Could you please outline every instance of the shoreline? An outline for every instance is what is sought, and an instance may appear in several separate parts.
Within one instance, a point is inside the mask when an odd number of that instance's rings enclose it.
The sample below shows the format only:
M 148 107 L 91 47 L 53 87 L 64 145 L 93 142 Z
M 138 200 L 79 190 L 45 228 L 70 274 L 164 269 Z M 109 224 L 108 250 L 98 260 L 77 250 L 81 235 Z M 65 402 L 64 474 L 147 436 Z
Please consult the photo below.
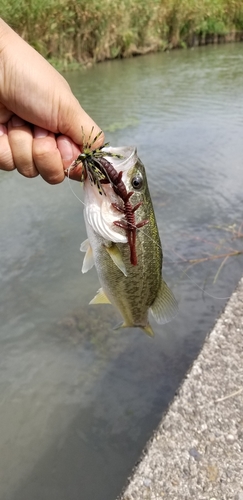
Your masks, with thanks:
M 20 7 L 18 0 L 3 5 L 0 12 L 1 17 L 24 39 L 57 67 L 68 69 L 82 67 L 102 61 L 135 56 L 147 53 L 181 48 L 243 40 L 243 0 L 239 2 L 224 0 L 193 2 L 186 0 L 182 3 L 175 0 L 156 1 L 152 0 L 101 0 L 91 0 L 87 3 L 83 0 L 76 1 L 70 0 L 54 0 L 50 2 L 46 0 L 32 0 L 31 7 L 28 0 L 23 0 Z
M 93 58 L 87 59 L 81 62 L 73 61 L 66 61 L 58 60 L 55 58 L 47 58 L 48 62 L 60 71 L 84 70 L 89 68 L 96 64 L 108 61 L 120 59 L 120 60 L 129 58 L 138 57 L 149 54 L 154 54 L 160 52 L 168 52 L 172 50 L 184 50 L 191 49 L 195 47 L 201 47 L 209 45 L 215 45 L 233 43 L 238 43 L 243 41 L 243 32 L 233 32 L 226 34 L 193 34 L 189 36 L 187 42 L 182 42 L 176 45 L 169 43 L 162 48 L 160 43 L 155 43 L 151 46 L 137 47 L 135 45 L 131 45 L 128 51 L 124 55 L 115 57 L 106 57 L 99 60 L 94 60 Z
M 194 362 L 161 422 L 145 449 L 123 493 L 117 500 L 187 500 L 191 498 L 203 500 L 243 500 L 243 305 L 243 277 L 206 340 L 198 357 Z

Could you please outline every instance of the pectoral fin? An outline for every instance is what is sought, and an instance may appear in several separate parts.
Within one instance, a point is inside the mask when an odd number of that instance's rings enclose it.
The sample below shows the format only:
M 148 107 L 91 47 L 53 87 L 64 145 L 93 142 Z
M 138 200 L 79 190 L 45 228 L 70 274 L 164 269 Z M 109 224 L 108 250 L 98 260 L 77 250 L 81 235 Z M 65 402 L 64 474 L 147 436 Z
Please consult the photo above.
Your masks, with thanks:
M 105 250 L 106 249 L 115 265 L 119 268 L 124 275 L 127 276 L 127 272 L 123 261 L 122 258 L 121 252 L 120 251 L 116 244 L 111 245 L 113 246 L 105 246 Z
M 87 239 L 85 240 L 81 243 L 80 250 L 82 252 L 86 252 L 90 246 L 89 240 Z
M 88 303 L 93 305 L 96 304 L 110 304 L 110 302 L 102 288 L 100 288 L 95 296 L 95 297 Z
M 88 239 L 87 239 L 81 244 L 80 251 L 85 252 L 86 252 L 84 258 L 82 268 L 82 273 L 85 273 L 91 269 L 94 265 L 94 261 L 92 249 L 91 247 Z
M 178 311 L 178 304 L 172 292 L 162 278 L 159 291 L 157 296 L 152 305 L 150 309 L 157 323 L 164 324 L 168 322 L 173 319 L 176 315 Z

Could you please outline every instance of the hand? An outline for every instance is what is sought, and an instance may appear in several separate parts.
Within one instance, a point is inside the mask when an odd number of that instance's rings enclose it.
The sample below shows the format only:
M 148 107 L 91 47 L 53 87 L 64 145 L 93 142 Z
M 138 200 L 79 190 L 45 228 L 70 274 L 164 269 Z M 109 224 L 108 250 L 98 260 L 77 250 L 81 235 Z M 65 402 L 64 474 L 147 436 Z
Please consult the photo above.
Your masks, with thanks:
M 83 137 L 86 141 L 93 127 L 92 139 L 98 134 L 100 129 L 86 113 L 82 108 L 72 92 L 67 82 L 49 63 L 14 32 L 0 18 L 0 169 L 10 170 L 17 168 L 20 173 L 27 177 L 34 177 L 39 174 L 48 182 L 52 184 L 62 182 L 65 176 L 64 171 L 80 153 Z M 70 178 L 80 180 L 80 171 L 76 169 L 70 172 Z M 93 147 L 98 147 L 103 145 L 105 135 L 101 134 Z

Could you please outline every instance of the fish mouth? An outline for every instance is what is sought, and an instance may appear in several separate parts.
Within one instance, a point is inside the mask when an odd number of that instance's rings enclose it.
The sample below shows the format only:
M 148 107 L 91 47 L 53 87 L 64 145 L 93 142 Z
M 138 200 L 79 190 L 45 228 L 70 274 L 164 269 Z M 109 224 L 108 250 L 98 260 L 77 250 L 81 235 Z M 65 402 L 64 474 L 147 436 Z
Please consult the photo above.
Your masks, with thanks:
M 112 163 L 112 164 L 117 171 L 127 172 L 129 171 L 131 167 L 133 167 L 137 160 L 137 148 L 133 146 L 113 147 L 108 146 L 103 148 L 103 151 L 109 153 L 113 155 L 118 155 L 122 157 L 123 158 L 118 158 L 115 156 L 105 156 L 105 159 Z
M 103 184 L 103 189 L 105 196 L 101 196 L 96 186 L 90 184 L 88 177 L 84 181 L 85 203 L 85 216 L 86 222 L 92 227 L 94 231 L 108 241 L 112 241 L 115 243 L 127 243 L 128 239 L 127 234 L 113 223 L 120 220 L 124 217 L 123 213 L 114 208 L 114 205 L 120 205 L 120 199 L 114 191 L 112 186 L 108 184 Z M 134 146 L 122 147 L 107 147 L 102 150 L 110 154 L 104 157 L 111 163 L 117 172 L 122 172 L 122 179 L 126 185 L 128 173 L 137 161 L 137 150 Z

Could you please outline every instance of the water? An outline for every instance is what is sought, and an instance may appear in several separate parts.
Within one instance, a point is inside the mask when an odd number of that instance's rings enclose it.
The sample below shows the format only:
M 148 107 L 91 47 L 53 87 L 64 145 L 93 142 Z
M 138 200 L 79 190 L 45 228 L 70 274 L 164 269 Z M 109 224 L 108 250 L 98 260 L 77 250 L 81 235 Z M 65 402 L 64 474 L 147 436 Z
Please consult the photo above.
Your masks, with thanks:
M 1 282 L 0 305 L 0 500 L 104 500 L 115 500 L 147 440 L 158 423 L 225 302 L 212 297 L 228 297 L 242 275 L 243 261 L 241 256 L 228 258 L 214 285 L 213 280 L 223 259 L 209 260 L 190 267 L 187 260 L 232 252 L 242 248 L 242 239 L 232 237 L 241 231 L 243 180 L 243 94 L 242 45 L 236 44 L 152 55 L 134 59 L 103 63 L 84 72 L 70 73 L 66 77 L 85 108 L 106 132 L 106 136 L 113 146 L 136 145 L 146 168 L 164 250 L 164 274 L 180 303 L 180 312 L 174 321 L 163 327 L 152 324 L 157 336 L 152 340 L 135 328 L 115 332 L 111 329 L 119 322 L 119 315 L 109 306 L 87 306 L 99 286 L 95 271 L 81 275 L 82 256 L 79 251 L 80 243 L 86 238 L 81 205 L 73 196 L 66 181 L 60 186 L 49 186 L 39 178 L 28 180 L 15 173 L 0 172 L 1 211 L 0 222 L 0 274 Z M 75 183 L 75 191 L 81 196 L 81 187 Z

